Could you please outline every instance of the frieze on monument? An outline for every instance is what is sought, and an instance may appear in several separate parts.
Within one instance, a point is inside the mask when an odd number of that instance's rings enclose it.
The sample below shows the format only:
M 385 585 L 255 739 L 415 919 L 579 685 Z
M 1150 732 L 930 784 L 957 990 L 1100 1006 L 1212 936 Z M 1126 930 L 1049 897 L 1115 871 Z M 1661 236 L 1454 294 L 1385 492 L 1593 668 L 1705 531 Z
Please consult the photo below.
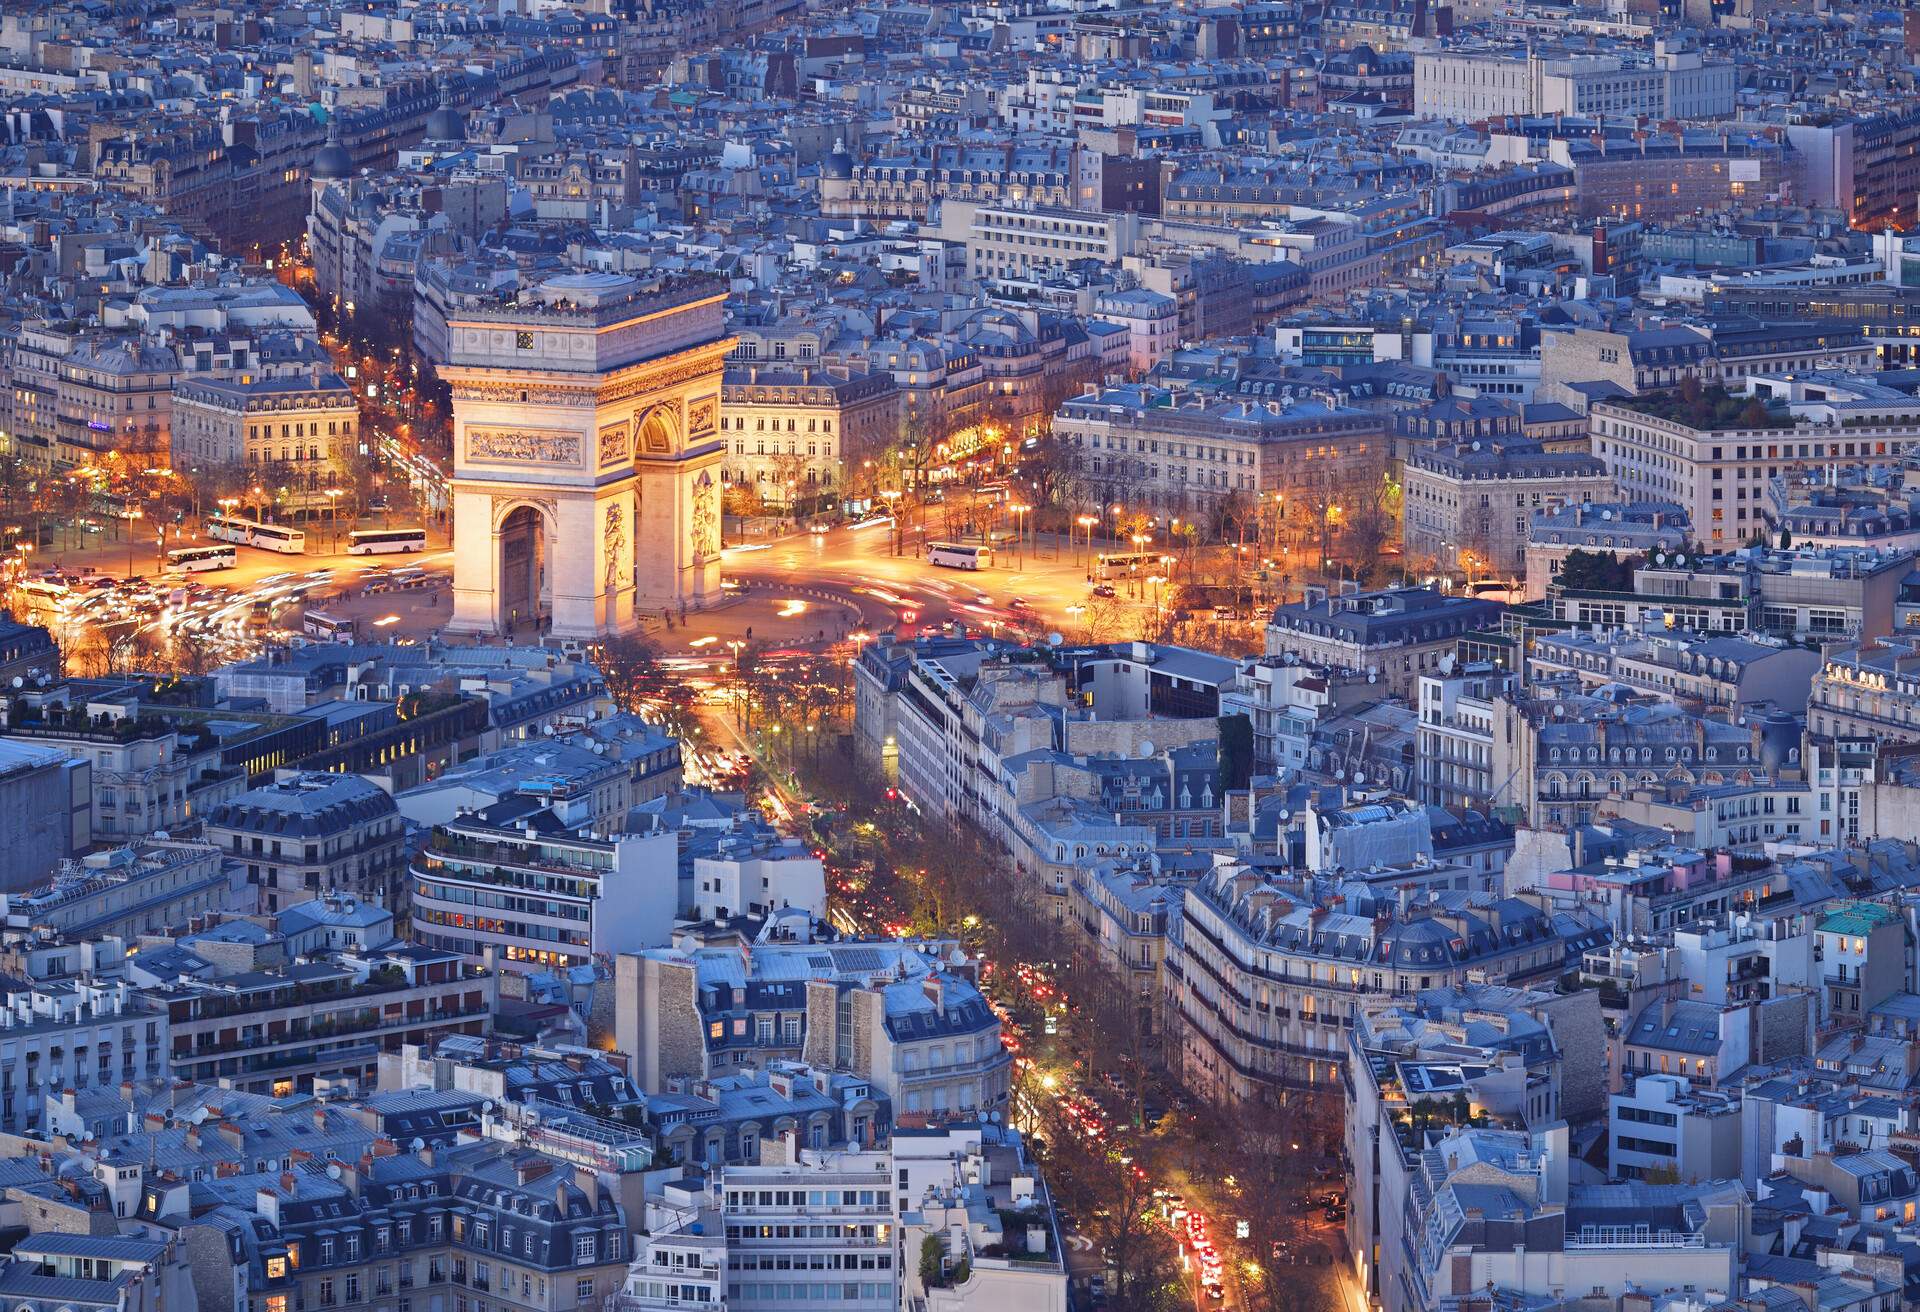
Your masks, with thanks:
M 616 466 L 632 458 L 628 427 L 624 422 L 601 426 L 598 439 L 598 468 L 605 469 Z
M 560 430 L 536 430 L 469 427 L 466 436 L 466 451 L 468 460 L 516 463 L 554 463 L 577 464 L 580 458 L 581 439 L 579 434 Z

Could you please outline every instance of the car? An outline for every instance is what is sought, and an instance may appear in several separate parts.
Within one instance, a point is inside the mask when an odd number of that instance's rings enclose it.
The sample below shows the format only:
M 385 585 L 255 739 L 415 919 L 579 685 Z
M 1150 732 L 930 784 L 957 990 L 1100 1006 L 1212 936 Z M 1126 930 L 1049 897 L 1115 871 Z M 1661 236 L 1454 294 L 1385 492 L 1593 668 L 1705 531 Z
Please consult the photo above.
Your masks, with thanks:
M 1223 1287 L 1220 1284 L 1216 1283 L 1206 1287 L 1206 1293 L 1207 1297 L 1210 1301 L 1219 1302 L 1223 1301 L 1225 1296 Z
M 1110 584 L 1096 584 L 1091 590 L 1091 596 L 1102 598 L 1114 598 L 1117 594 L 1115 588 Z
M 833 526 L 829 521 L 822 519 L 816 519 L 809 524 L 809 532 L 817 535 L 828 533 Z
M 1013 597 L 1008 600 L 1007 605 L 1009 609 L 1017 611 L 1024 611 L 1030 609 L 1030 605 L 1025 599 L 1018 597 Z

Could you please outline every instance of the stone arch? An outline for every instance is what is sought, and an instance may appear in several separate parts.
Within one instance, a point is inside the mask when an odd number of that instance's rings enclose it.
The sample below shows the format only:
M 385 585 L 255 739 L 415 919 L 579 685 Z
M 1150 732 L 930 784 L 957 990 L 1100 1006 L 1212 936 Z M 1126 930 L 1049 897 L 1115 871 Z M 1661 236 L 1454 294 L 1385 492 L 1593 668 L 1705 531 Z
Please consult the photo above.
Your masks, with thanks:
M 550 499 L 505 495 L 495 500 L 490 545 L 496 573 L 496 625 L 509 633 L 515 625 L 552 618 L 553 554 L 559 538 L 557 509 Z
M 558 529 L 557 510 L 551 499 L 520 495 L 496 496 L 492 508 L 492 530 L 496 536 L 501 531 L 509 517 L 517 511 L 523 509 L 531 510 L 543 521 L 546 532 L 550 535 L 557 535 Z
M 662 402 L 635 413 L 633 450 L 636 457 L 651 455 L 668 455 L 680 450 L 684 431 L 677 403 Z

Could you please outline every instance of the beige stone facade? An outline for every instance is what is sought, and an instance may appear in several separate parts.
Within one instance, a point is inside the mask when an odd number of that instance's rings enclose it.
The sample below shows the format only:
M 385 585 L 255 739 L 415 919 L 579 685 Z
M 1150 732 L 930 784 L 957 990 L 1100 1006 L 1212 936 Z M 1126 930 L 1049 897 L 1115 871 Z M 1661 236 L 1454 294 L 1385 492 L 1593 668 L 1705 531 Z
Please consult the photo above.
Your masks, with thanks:
M 725 452 L 718 426 L 723 360 L 731 346 L 722 317 L 725 283 L 702 276 L 644 281 L 622 275 L 578 274 L 555 278 L 507 305 L 481 303 L 450 307 L 450 363 L 439 371 L 454 393 L 454 632 L 497 633 L 538 621 L 559 637 L 589 638 L 633 628 L 643 614 L 702 608 L 720 597 L 720 466 Z

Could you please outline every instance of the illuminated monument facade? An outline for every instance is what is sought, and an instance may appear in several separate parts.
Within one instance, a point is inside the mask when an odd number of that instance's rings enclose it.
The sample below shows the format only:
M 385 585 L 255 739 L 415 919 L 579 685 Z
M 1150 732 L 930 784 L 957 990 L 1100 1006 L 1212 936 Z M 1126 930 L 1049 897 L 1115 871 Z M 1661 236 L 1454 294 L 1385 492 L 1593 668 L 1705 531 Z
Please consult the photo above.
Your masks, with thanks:
M 720 402 L 723 360 L 732 344 L 724 329 L 722 280 L 697 275 L 644 280 L 625 275 L 586 273 L 558 277 L 510 300 L 476 295 L 448 308 L 448 363 L 440 370 L 453 392 L 455 456 L 452 482 L 455 556 L 453 632 L 496 635 L 547 621 L 554 636 L 586 639 L 633 628 L 644 614 L 696 610 L 720 598 Z

